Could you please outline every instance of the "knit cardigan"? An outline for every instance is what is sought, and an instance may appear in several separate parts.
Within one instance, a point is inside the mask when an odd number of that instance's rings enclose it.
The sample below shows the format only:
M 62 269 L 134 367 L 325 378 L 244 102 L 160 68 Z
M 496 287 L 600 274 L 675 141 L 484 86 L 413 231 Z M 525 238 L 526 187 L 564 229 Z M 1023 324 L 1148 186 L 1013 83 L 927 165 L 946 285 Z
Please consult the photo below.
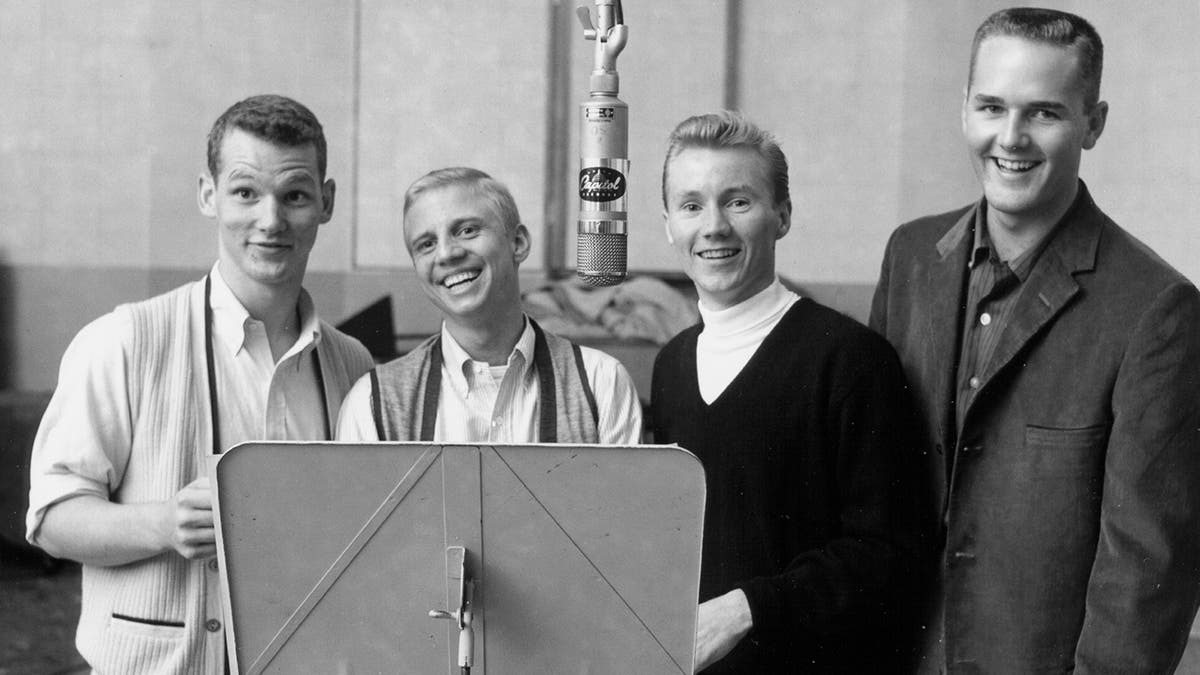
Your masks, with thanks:
M 119 306 L 113 312 L 127 314 L 131 328 L 124 345 L 129 372 L 127 383 L 134 431 L 128 465 L 118 484 L 112 485 L 110 499 L 118 504 L 164 501 L 204 472 L 212 441 L 210 403 L 205 369 L 204 284 L 198 281 L 145 301 Z M 171 551 L 130 564 L 112 567 L 84 566 L 82 573 L 82 606 L 76 641 L 80 653 L 97 672 L 107 674 L 150 673 L 199 675 L 223 673 L 225 641 L 216 560 L 188 560 Z M 358 342 L 321 321 L 321 340 L 317 347 L 331 426 L 335 421 L 343 397 L 355 380 L 372 366 L 371 356 Z

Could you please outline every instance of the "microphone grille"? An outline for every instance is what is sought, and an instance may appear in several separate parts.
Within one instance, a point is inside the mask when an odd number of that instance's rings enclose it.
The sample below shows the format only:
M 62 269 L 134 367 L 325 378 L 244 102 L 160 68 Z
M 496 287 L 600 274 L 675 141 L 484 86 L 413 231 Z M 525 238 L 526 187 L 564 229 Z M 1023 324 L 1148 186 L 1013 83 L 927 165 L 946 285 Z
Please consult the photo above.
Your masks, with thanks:
M 599 287 L 617 285 L 626 278 L 627 249 L 626 245 L 627 235 L 623 233 L 594 233 L 580 232 L 577 237 L 577 275 L 586 285 Z

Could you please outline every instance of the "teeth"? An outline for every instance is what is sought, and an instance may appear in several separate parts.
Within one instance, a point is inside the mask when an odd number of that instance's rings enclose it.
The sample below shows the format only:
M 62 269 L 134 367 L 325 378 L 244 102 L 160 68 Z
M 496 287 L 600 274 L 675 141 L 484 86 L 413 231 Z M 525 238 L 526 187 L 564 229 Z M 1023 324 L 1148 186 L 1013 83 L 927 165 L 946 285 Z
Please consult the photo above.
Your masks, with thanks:
M 1029 161 L 1022 161 L 1008 160 L 999 158 L 995 158 L 996 163 L 1001 169 L 1009 171 L 1026 171 L 1036 166 L 1037 162 Z
M 461 283 L 473 280 L 479 275 L 478 271 L 463 271 L 465 272 L 456 273 L 445 278 L 442 283 L 445 287 L 449 288 Z
M 717 250 L 706 250 L 698 253 L 699 257 L 706 259 L 721 259 L 730 257 L 737 254 L 737 249 L 719 249 Z

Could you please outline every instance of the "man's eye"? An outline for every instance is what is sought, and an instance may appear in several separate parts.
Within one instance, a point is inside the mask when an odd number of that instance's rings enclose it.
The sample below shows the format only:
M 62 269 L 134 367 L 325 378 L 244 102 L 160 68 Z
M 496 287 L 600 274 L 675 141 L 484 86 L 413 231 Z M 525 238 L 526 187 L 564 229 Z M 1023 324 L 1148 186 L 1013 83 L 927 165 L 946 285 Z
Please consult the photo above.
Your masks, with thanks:
M 464 225 L 458 229 L 458 235 L 462 237 L 473 237 L 478 233 L 479 229 L 476 225 Z
M 1056 113 L 1049 110 L 1040 109 L 1033 111 L 1032 115 L 1035 119 L 1047 121 L 1060 119 L 1060 116 Z
M 693 203 L 686 203 L 680 206 L 680 211 L 691 212 L 700 211 L 700 205 Z
M 424 239 L 419 241 L 415 244 L 414 249 L 419 252 L 426 252 L 430 250 L 434 247 L 434 242 L 428 239 Z
M 232 192 L 238 199 L 248 200 L 253 198 L 254 193 L 251 189 L 247 188 L 237 188 Z
M 747 208 L 750 204 L 749 200 L 744 198 L 737 198 L 729 201 L 729 207 L 737 209 L 743 209 Z
M 285 200 L 290 204 L 297 205 L 302 204 L 306 204 L 312 201 L 312 197 L 307 192 L 301 191 L 292 191 L 285 196 Z

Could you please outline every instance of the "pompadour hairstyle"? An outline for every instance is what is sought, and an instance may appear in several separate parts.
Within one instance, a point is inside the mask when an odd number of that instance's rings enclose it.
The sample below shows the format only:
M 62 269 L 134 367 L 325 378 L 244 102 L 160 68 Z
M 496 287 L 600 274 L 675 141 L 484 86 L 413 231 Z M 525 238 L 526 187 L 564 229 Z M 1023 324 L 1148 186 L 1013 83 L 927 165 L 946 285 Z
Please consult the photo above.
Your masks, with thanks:
M 741 113 L 725 110 L 718 112 L 689 117 L 678 124 L 669 136 L 667 153 L 664 160 L 662 178 L 662 195 L 664 207 L 667 207 L 667 191 L 669 166 L 672 160 L 683 151 L 690 148 L 725 149 L 747 148 L 756 152 L 765 163 L 772 186 L 774 203 L 779 204 L 790 199 L 787 159 L 774 136 L 746 119 Z
M 1103 68 L 1103 44 L 1097 32 L 1089 22 L 1074 14 L 1056 10 L 1040 8 L 1017 7 L 998 11 L 989 16 L 975 32 L 969 68 L 968 90 L 973 82 L 974 70 L 980 45 L 988 38 L 999 36 L 1010 36 L 1059 47 L 1076 49 L 1080 57 L 1080 75 L 1084 89 L 1084 102 L 1089 110 L 1099 101 L 1101 77 Z
M 444 187 L 459 186 L 469 189 L 489 202 L 508 234 L 513 235 L 521 222 L 518 209 L 514 199 L 505 185 L 484 172 L 470 167 L 448 167 L 429 172 L 411 184 L 404 195 L 403 214 L 405 218 L 422 193 Z
M 218 179 L 221 160 L 220 152 L 222 143 L 227 133 L 234 128 L 243 130 L 259 138 L 281 146 L 296 147 L 311 143 L 316 151 L 319 174 L 319 180 L 324 181 L 327 158 L 327 146 L 322 126 L 316 117 L 307 107 L 288 97 L 277 95 L 256 95 L 235 103 L 216 120 L 209 133 L 207 143 L 207 162 L 209 172 L 215 184 Z

